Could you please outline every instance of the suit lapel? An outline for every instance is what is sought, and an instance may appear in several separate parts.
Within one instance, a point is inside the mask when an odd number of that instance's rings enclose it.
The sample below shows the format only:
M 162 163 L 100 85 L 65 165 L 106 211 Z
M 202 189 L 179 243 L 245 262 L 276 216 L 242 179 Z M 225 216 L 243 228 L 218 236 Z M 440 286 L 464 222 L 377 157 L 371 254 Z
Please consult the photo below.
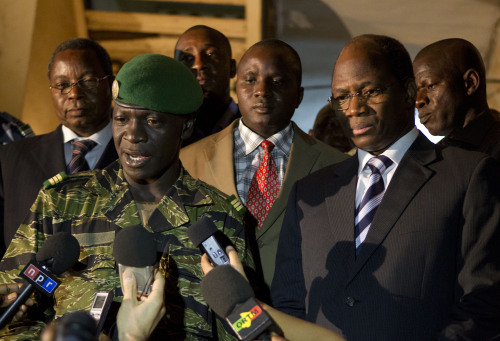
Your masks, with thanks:
M 286 208 L 289 195 L 293 184 L 298 180 L 309 174 L 316 161 L 320 154 L 320 152 L 307 144 L 301 134 L 305 134 L 293 124 L 294 136 L 286 172 L 282 187 L 261 229 L 257 231 L 257 238 L 264 234 L 275 222 L 280 216 Z
M 203 156 L 208 165 L 209 165 L 211 182 L 207 181 L 223 192 L 230 195 L 234 194 L 237 198 L 238 196 L 235 181 L 233 158 L 233 149 L 234 145 L 233 140 L 233 129 L 239 120 L 235 120 L 234 122 L 218 134 L 211 136 L 211 141 L 207 141 L 207 144 L 203 151 Z
M 331 245 L 335 246 L 338 243 L 343 243 L 347 242 L 352 244 L 352 253 L 346 254 L 344 248 L 333 247 L 333 251 L 338 253 L 332 257 L 338 260 L 338 264 L 342 264 L 343 267 L 352 268 L 355 260 L 354 233 L 355 196 L 357 181 L 358 159 L 356 155 L 336 166 L 332 179 L 325 180 L 324 188 L 326 193 L 325 198 L 326 208 L 329 220 L 332 240 Z
M 46 135 L 46 136 L 42 143 L 38 143 L 34 144 L 30 151 L 32 158 L 38 163 L 38 167 L 43 176 L 43 178 L 48 179 L 62 171 L 66 170 L 66 167 L 64 157 L 63 136 L 61 126 L 59 125 L 56 130 Z
M 404 211 L 421 188 L 429 179 L 433 175 L 433 171 L 425 166 L 437 158 L 434 145 L 421 134 L 419 136 L 403 158 L 395 173 L 380 205 L 359 254 L 351 273 L 349 281 L 357 274 L 373 253 L 384 240 Z

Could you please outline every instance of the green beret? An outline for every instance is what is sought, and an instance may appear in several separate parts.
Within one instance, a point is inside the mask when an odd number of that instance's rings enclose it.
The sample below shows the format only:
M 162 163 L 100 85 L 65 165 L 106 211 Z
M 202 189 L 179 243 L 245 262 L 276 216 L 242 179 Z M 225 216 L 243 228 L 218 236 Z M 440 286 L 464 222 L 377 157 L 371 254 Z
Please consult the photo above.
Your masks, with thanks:
M 116 76 L 112 89 L 113 99 L 120 105 L 127 107 L 137 107 L 162 112 L 176 114 L 189 114 L 195 112 L 201 105 L 203 101 L 203 93 L 201 87 L 192 72 L 183 64 L 178 61 L 166 56 L 158 54 L 143 54 L 135 57 L 123 65 Z

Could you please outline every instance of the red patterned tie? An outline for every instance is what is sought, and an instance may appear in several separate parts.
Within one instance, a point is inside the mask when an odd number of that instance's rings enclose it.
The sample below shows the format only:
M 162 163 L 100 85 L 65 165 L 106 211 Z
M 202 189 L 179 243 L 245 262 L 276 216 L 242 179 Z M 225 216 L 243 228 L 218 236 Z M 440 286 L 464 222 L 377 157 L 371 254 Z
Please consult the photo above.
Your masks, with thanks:
M 259 166 L 251 182 L 247 199 L 247 207 L 252 214 L 258 221 L 258 228 L 260 229 L 278 194 L 280 188 L 277 169 L 272 156 L 271 157 L 271 152 L 275 145 L 271 141 L 264 140 L 261 145 L 265 152 L 262 162 Z

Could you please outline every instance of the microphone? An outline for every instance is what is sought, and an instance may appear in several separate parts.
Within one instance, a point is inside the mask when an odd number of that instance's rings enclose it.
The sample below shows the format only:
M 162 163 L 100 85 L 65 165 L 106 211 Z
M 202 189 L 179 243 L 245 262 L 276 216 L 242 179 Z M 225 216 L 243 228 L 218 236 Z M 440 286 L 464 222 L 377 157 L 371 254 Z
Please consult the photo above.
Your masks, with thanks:
M 68 232 L 57 232 L 48 238 L 36 255 L 35 260 L 31 260 L 21 272 L 20 276 L 26 280 L 25 284 L 21 287 L 21 291 L 18 295 L 17 299 L 3 312 L 0 318 L 0 329 L 6 326 L 19 310 L 19 307 L 25 302 L 35 289 L 49 297 L 52 296 L 55 290 L 62 283 L 53 275 L 58 275 L 64 272 L 70 268 L 77 262 L 80 252 L 80 246 L 76 238 Z
M 97 341 L 98 337 L 96 336 L 97 330 L 96 322 L 91 315 L 83 311 L 75 311 L 77 312 L 68 313 L 62 316 L 57 322 L 58 322 L 55 328 L 55 336 L 54 341 Z
M 237 336 L 239 340 L 261 340 L 266 341 L 271 340 L 271 331 L 282 336 L 282 331 L 275 323 L 273 319 L 269 316 L 255 299 L 253 290 L 243 276 L 230 266 L 224 266 L 212 269 L 201 281 L 201 292 L 207 303 L 217 315 L 225 318 Z
M 214 265 L 229 265 L 229 258 L 226 253 L 221 241 L 226 241 L 227 237 L 220 231 L 216 227 L 212 220 L 205 216 L 202 217 L 202 218 L 187 229 L 187 233 L 192 243 L 208 255 Z M 224 246 L 228 245 L 227 241 Z
M 149 232 L 140 226 L 132 226 L 123 229 L 116 234 L 113 249 L 113 256 L 118 264 L 120 279 L 122 282 L 122 274 L 126 268 L 130 268 L 134 274 L 137 281 L 138 289 L 138 295 L 146 295 L 150 294 L 152 282 L 154 278 L 154 266 L 157 256 L 157 251 L 156 244 L 153 233 Z

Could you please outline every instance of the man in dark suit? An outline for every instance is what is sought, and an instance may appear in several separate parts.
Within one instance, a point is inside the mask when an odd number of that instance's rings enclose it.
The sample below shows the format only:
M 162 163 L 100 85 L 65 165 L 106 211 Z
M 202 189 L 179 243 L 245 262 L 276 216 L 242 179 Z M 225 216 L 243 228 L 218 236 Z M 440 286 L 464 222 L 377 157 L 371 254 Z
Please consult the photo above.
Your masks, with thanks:
M 48 68 L 49 84 L 56 115 L 62 123 L 53 132 L 15 142 L 0 148 L 0 215 L 3 232 L 0 244 L 0 255 L 3 255 L 18 228 L 34 201 L 44 181 L 63 171 L 71 172 L 88 169 L 101 169 L 118 158 L 112 139 L 110 117 L 112 111 L 111 85 L 114 79 L 110 57 L 100 45 L 90 40 L 78 38 L 66 41 L 59 45 L 52 54 Z M 78 162 L 70 164 L 73 158 L 74 141 L 82 141 L 86 144 L 91 139 L 87 148 L 91 149 Z
M 414 128 L 413 109 L 416 93 L 411 61 L 408 53 L 398 41 L 385 36 L 365 35 L 352 39 L 343 49 L 336 63 L 333 75 L 331 103 L 343 119 L 358 150 L 355 156 L 337 165 L 327 167 L 297 182 L 291 192 L 284 221 L 276 259 L 276 270 L 272 286 L 272 303 L 278 309 L 342 333 L 347 340 L 488 340 L 500 334 L 500 203 L 499 164 L 485 154 L 449 147 L 443 148 L 433 144 Z
M 230 80 L 236 75 L 236 62 L 232 57 L 232 51 L 230 43 L 226 36 L 219 31 L 205 25 L 196 25 L 186 30 L 179 38 L 175 47 L 175 58 L 192 70 L 203 90 L 204 101 L 197 113 L 193 132 L 190 138 L 183 141 L 183 146 L 186 146 L 212 134 L 216 133 L 227 127 L 235 119 L 241 117 L 238 106 L 230 96 Z
M 485 152 L 500 161 L 500 119 L 488 108 L 485 69 L 481 55 L 474 45 L 467 40 L 456 38 L 451 38 L 438 41 L 423 48 L 416 56 L 413 65 L 417 89 L 416 107 L 419 112 L 420 122 L 424 124 L 431 134 L 445 136 L 438 144 L 449 146 L 457 146 L 465 149 Z

